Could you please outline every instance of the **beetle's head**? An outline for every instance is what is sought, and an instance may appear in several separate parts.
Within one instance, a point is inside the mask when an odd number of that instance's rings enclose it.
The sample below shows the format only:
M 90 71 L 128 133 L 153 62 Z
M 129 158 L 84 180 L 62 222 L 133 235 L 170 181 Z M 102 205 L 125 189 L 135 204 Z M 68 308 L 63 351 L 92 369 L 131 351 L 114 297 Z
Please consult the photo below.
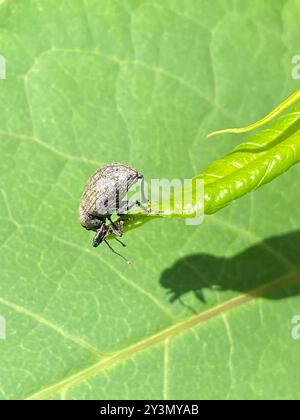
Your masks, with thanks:
M 103 219 L 96 216 L 97 215 L 90 214 L 87 212 L 81 207 L 79 210 L 79 219 L 81 224 L 85 229 L 89 230 L 96 231 L 100 228 L 103 223 Z

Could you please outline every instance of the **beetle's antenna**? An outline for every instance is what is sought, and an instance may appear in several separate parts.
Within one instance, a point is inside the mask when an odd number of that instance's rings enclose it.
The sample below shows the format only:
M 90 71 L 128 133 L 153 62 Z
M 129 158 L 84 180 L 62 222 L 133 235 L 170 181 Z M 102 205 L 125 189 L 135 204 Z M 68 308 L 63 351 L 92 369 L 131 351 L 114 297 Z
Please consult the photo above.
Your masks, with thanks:
M 119 239 L 115 237 L 114 239 L 118 242 L 124 247 L 126 247 L 126 244 L 124 243 Z
M 110 245 L 106 239 L 104 239 L 104 241 L 113 253 L 117 255 L 127 262 L 129 264 L 130 264 L 132 263 L 128 260 L 122 255 L 113 249 L 111 245 Z

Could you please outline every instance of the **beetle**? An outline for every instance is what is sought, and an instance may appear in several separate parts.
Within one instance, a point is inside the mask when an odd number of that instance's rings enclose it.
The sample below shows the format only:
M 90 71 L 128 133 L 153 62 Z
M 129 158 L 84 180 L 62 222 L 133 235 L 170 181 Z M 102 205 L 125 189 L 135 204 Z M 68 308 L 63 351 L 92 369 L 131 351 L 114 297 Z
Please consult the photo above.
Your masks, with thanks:
M 134 169 L 127 165 L 120 163 L 111 163 L 98 168 L 89 179 L 84 189 L 79 209 L 79 221 L 85 229 L 97 232 L 92 242 L 93 247 L 97 247 L 104 241 L 114 253 L 115 252 L 107 242 L 106 237 L 113 233 L 118 237 L 122 236 L 123 231 L 122 227 L 123 223 L 120 218 L 116 223 L 112 219 L 112 214 L 122 215 L 136 205 L 140 207 L 146 212 L 155 212 L 148 208 L 148 201 L 145 196 L 144 185 L 144 176 Z M 132 186 L 139 181 L 141 179 L 141 201 L 137 200 L 123 201 L 124 197 Z M 124 247 L 125 245 L 119 240 Z

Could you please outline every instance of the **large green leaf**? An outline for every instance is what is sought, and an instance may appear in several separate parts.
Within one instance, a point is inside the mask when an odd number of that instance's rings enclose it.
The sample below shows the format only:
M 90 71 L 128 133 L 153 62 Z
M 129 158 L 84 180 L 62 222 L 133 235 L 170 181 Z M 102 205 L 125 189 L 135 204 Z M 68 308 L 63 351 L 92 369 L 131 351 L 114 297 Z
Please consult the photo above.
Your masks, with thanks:
M 0 340 L 0 394 L 3 399 L 31 398 L 299 398 L 300 379 L 297 368 L 300 362 L 299 342 L 291 339 L 292 317 L 300 312 L 299 282 L 300 212 L 299 208 L 300 174 L 298 166 L 260 190 L 241 199 L 197 227 L 187 226 L 181 220 L 158 220 L 126 235 L 128 266 L 105 247 L 92 249 L 89 234 L 80 227 L 76 214 L 83 186 L 91 172 L 103 163 L 114 161 L 126 162 L 144 173 L 147 178 L 189 178 L 203 170 L 209 163 L 230 151 L 237 141 L 236 137 L 226 136 L 208 141 L 205 134 L 220 127 L 245 125 L 260 118 L 299 86 L 292 78 L 292 57 L 299 53 L 300 2 L 296 0 L 150 0 L 71 0 L 61 1 L 7 0 L 0 7 L 0 51 L 7 63 L 6 80 L 0 80 L 0 239 L 0 314 L 6 318 L 7 340 Z

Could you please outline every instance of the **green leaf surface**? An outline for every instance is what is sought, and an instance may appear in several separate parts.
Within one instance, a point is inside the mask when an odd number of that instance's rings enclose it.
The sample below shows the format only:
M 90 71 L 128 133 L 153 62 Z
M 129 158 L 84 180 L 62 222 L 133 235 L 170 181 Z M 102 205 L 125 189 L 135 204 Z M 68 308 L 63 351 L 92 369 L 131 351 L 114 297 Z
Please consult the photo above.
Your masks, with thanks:
M 78 224 L 77 211 L 83 187 L 88 177 L 98 166 L 111 161 L 122 161 L 141 171 L 148 178 L 191 178 L 205 169 L 210 163 L 231 151 L 237 143 L 237 137 L 227 135 L 207 141 L 207 133 L 221 127 L 246 125 L 259 119 L 299 87 L 299 81 L 292 79 L 292 56 L 299 54 L 300 1 L 296 0 L 146 0 L 68 0 L 62 1 L 6 0 L 0 6 L 0 53 L 7 60 L 6 79 L 0 81 L 0 315 L 6 318 L 6 340 L 0 340 L 0 395 L 2 399 L 49 398 L 95 399 L 128 398 L 272 398 L 299 398 L 300 342 L 291 339 L 292 318 L 300 312 L 300 251 L 299 166 L 213 216 L 206 217 L 202 226 L 186 226 L 183 220 L 157 220 L 127 234 L 125 255 L 133 262 L 129 267 L 104 247 L 93 249 L 90 244 L 91 236 Z

